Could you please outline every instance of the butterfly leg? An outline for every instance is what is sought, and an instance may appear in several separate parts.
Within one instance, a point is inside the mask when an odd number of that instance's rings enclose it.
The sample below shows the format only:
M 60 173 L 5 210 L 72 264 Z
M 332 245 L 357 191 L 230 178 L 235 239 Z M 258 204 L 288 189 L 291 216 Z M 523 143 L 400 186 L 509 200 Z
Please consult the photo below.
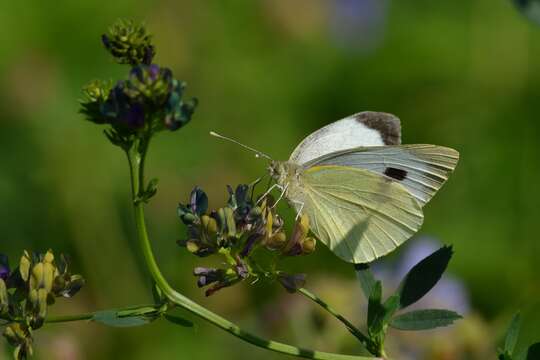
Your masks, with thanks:
M 273 184 L 259 199 L 256 204 L 257 205 L 259 205 L 267 195 L 269 195 L 271 191 L 275 188 L 277 188 L 281 189 L 281 186 L 278 184 Z
M 296 204 L 300 205 L 300 207 L 295 218 L 295 220 L 299 220 L 298 219 L 302 214 L 302 213 L 305 203 L 300 201 L 293 201 L 295 200 L 291 201 L 294 202 Z
M 272 208 L 275 208 L 280 200 L 281 200 L 286 192 L 289 185 L 289 183 L 288 183 L 283 187 L 277 184 L 277 188 L 281 190 L 281 194 L 280 195 L 276 201 L 273 205 Z

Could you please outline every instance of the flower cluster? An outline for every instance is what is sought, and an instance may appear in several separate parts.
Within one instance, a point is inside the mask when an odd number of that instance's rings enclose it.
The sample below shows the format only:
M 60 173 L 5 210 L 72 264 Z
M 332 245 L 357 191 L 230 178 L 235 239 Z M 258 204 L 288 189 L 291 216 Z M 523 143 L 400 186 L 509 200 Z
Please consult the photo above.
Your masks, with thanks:
M 155 132 L 165 129 L 173 131 L 178 129 L 189 122 L 197 104 L 196 98 L 186 101 L 182 98 L 186 84 L 174 78 L 171 70 L 152 63 L 155 50 L 150 41 L 150 37 L 142 25 L 135 26 L 132 22 L 121 21 L 112 27 L 108 34 L 102 37 L 105 47 L 115 58 L 119 63 L 131 65 L 131 70 L 127 79 L 118 81 L 114 86 L 111 82 L 95 81 L 88 84 L 83 90 L 84 98 L 81 102 L 81 112 L 89 120 L 98 124 L 109 124 L 112 128 L 105 133 L 115 145 L 124 146 L 131 144 L 134 136 L 143 137 L 148 137 Z
M 225 268 L 208 268 L 198 267 L 194 269 L 194 275 L 198 277 L 198 287 L 208 287 L 205 295 L 210 296 L 218 290 L 248 279 L 256 280 L 263 279 L 277 280 L 289 291 L 293 292 L 304 284 L 304 274 L 292 275 L 276 270 L 277 263 L 281 257 L 304 255 L 312 253 L 315 249 L 315 239 L 308 236 L 309 223 L 307 215 L 298 218 L 291 235 L 287 237 L 284 228 L 284 220 L 276 213 L 273 199 L 269 195 L 255 201 L 253 195 L 253 186 L 242 184 L 234 190 L 228 185 L 229 200 L 224 207 L 208 212 L 208 198 L 205 192 L 196 186 L 191 193 L 189 203 L 179 205 L 178 214 L 181 220 L 187 227 L 187 237 L 177 242 L 195 255 L 202 257 L 218 254 L 224 256 L 227 264 Z
M 6 326 L 3 334 L 10 344 L 15 347 L 14 355 L 16 359 L 23 359 L 32 354 L 32 331 L 41 327 L 47 315 L 48 307 L 54 303 L 57 297 L 70 298 L 80 290 L 84 284 L 84 279 L 79 275 L 71 274 L 68 261 L 61 255 L 57 261 L 53 254 L 50 250 L 42 254 L 24 252 L 16 269 L 10 268 L 7 256 L 0 254 L 0 324 Z
M 105 48 L 109 51 L 116 61 L 122 64 L 128 64 L 133 65 L 144 64 L 149 65 L 155 55 L 155 49 L 151 41 L 152 36 L 148 34 L 145 28 L 142 24 L 137 24 L 130 20 L 120 20 L 109 28 L 108 34 L 103 34 L 101 38 Z

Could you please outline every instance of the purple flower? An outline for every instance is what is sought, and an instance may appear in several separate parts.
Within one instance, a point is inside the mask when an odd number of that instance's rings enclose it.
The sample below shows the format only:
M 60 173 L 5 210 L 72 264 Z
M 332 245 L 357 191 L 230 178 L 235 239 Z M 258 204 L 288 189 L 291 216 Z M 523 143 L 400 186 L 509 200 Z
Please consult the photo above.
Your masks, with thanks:
M 2 254 L 0 254 L 0 279 L 5 280 L 7 279 L 10 273 L 8 258 L 6 255 Z
M 358 49 L 367 48 L 368 50 L 378 43 L 381 39 L 388 5 L 388 0 L 336 0 L 333 7 L 334 11 L 332 25 L 333 35 L 337 42 L 349 48 Z
M 197 282 L 198 287 L 202 287 L 218 282 L 222 281 L 224 277 L 224 271 L 220 269 L 208 268 L 200 267 L 196 267 L 192 273 L 199 278 Z

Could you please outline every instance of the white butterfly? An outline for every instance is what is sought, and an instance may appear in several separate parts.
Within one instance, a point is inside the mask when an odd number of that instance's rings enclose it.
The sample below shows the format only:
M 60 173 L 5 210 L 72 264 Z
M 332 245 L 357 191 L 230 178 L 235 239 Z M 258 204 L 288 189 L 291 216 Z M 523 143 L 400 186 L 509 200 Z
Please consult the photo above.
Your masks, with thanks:
M 445 182 L 459 161 L 459 154 L 456 150 L 434 145 L 401 145 L 401 131 L 399 119 L 391 114 L 376 112 L 361 112 L 330 124 L 309 135 L 294 150 L 288 161 L 271 161 L 270 172 L 282 194 L 299 214 L 304 213 L 308 216 L 312 232 L 339 257 L 347 262 L 358 263 L 370 262 L 392 251 L 418 231 L 423 221 L 422 208 Z M 269 157 L 249 147 L 263 157 Z

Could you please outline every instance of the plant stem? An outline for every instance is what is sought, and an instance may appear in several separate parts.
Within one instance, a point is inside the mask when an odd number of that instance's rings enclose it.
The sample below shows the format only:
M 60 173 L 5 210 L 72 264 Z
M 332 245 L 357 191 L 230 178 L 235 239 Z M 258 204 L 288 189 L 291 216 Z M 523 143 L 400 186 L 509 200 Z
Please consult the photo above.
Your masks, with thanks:
M 371 359 L 371 358 L 322 352 L 300 348 L 285 344 L 261 338 L 242 329 L 235 324 L 216 314 L 186 297 L 172 288 L 161 272 L 155 259 L 147 232 L 144 214 L 144 205 L 142 201 L 138 201 L 141 190 L 144 186 L 141 182 L 144 177 L 142 165 L 145 157 L 148 143 L 145 144 L 142 154 L 138 152 L 137 146 L 134 146 L 132 150 L 127 152 L 128 159 L 130 166 L 133 202 L 137 232 L 141 249 L 148 269 L 157 286 L 161 289 L 163 293 L 171 302 L 235 336 L 247 342 L 259 347 L 284 354 L 312 359 L 329 360 L 354 360 Z
M 73 322 L 77 321 L 90 320 L 94 317 L 94 313 L 83 313 L 81 314 L 70 315 L 58 316 L 47 316 L 45 320 L 45 323 L 58 323 Z
M 101 311 L 93 312 L 69 315 L 53 316 L 47 316 L 44 323 L 60 323 L 80 321 L 87 320 L 91 320 L 96 314 Z M 163 305 L 161 304 L 147 304 L 145 305 L 129 306 L 121 308 L 113 309 L 118 312 L 129 311 L 134 311 L 140 309 L 154 308 L 158 311 Z M 124 317 L 130 317 L 128 315 Z M 137 315 L 131 315 L 134 316 L 139 316 Z
M 340 314 L 329 305 L 321 299 L 311 292 L 304 288 L 299 288 L 298 292 L 319 305 L 325 310 L 345 325 L 346 328 L 366 346 L 369 344 L 370 340 L 367 336 L 362 333 L 362 332 L 343 316 Z

